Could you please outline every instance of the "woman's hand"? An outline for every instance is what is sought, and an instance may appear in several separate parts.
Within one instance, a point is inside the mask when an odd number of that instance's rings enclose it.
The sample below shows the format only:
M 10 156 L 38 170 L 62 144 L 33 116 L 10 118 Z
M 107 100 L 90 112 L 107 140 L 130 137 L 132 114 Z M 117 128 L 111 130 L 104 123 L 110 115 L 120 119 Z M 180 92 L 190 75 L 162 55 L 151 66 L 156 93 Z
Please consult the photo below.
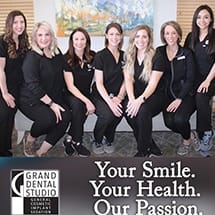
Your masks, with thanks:
M 180 105 L 182 101 L 182 99 L 175 99 L 174 101 L 170 103 L 166 110 L 168 111 L 166 112 L 175 112 L 178 108 Z
M 57 123 L 62 120 L 61 110 L 63 113 L 65 110 L 63 107 L 55 103 L 52 103 L 50 107 L 52 109 L 56 116 L 56 123 Z
M 126 112 L 128 117 L 129 116 L 132 118 L 136 116 L 142 103 L 143 103 L 143 99 L 140 97 L 136 98 L 138 99 L 131 100 L 128 102 Z
M 15 98 L 11 95 L 13 94 L 7 93 L 6 93 L 2 95 L 4 100 L 9 107 L 14 108 L 15 108 L 16 104 L 15 106 Z
M 86 115 L 93 114 L 95 111 L 95 106 L 94 105 L 91 101 L 87 101 L 85 105 L 86 105 L 86 109 L 87 109 Z
M 119 103 L 115 102 L 113 98 L 108 102 L 108 105 L 111 110 L 116 117 L 118 117 L 122 116 L 123 111 L 122 110 L 122 105 Z
M 121 105 L 122 99 L 120 99 L 120 98 L 116 96 L 112 98 L 112 100 L 115 104 L 120 105 Z
M 208 81 L 207 79 L 203 81 L 200 85 L 197 90 L 197 92 L 202 93 L 207 93 L 208 91 L 208 89 L 210 85 L 210 81 Z

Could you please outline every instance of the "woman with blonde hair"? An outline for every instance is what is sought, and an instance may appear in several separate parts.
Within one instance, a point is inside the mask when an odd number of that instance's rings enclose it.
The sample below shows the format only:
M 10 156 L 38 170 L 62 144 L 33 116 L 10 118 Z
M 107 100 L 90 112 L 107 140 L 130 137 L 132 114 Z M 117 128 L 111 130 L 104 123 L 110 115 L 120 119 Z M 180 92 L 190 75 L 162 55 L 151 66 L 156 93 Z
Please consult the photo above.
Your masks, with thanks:
M 44 21 L 36 23 L 32 33 L 32 50 L 27 54 L 23 64 L 24 83 L 21 89 L 20 98 L 20 109 L 25 115 L 33 121 L 33 124 L 29 133 L 24 139 L 24 154 L 29 157 L 37 156 L 41 156 L 47 152 L 51 147 L 55 145 L 60 138 L 64 135 L 69 123 L 71 117 L 70 112 L 65 104 L 64 105 L 63 92 L 65 87 L 64 78 L 64 70 L 68 69 L 63 56 L 57 45 L 56 38 L 50 24 Z M 35 152 L 35 145 L 34 145 L 36 138 L 46 133 L 45 139 L 40 148 Z
M 143 103 L 142 117 L 140 121 L 140 130 L 138 134 L 142 134 L 142 141 L 138 145 L 138 151 L 137 156 L 148 156 L 152 154 L 151 145 L 153 142 L 151 137 L 152 129 L 152 117 L 162 111 L 163 113 L 165 125 L 173 131 L 182 135 L 183 139 L 182 147 L 179 147 L 178 154 L 183 155 L 189 151 L 185 146 L 190 145 L 192 137 L 190 127 L 189 119 L 195 109 L 195 103 L 192 95 L 195 66 L 193 56 L 191 50 L 184 48 L 179 45 L 182 38 L 182 31 L 180 25 L 174 21 L 168 21 L 163 24 L 160 31 L 161 39 L 164 44 L 156 49 L 152 65 L 152 72 L 148 83 L 143 93 L 138 98 L 136 103 L 138 106 L 133 105 L 128 103 L 127 111 L 127 115 L 133 117 L 137 115 L 140 104 Z M 126 88 L 129 96 L 128 84 L 126 84 Z M 133 99 L 130 95 L 130 100 Z
M 130 36 L 128 48 L 125 55 L 126 63 L 125 62 L 124 72 L 125 84 L 127 93 L 127 97 L 126 118 L 130 126 L 132 127 L 137 143 L 138 153 L 134 156 L 148 156 L 151 154 L 161 155 L 161 152 L 152 139 L 151 135 L 152 127 L 145 118 L 152 118 L 152 114 L 150 108 L 148 109 L 145 103 L 147 103 L 146 98 L 142 95 L 148 84 L 152 71 L 152 59 L 154 55 L 154 49 L 152 45 L 153 41 L 152 31 L 149 26 L 145 25 L 139 25 L 134 28 Z

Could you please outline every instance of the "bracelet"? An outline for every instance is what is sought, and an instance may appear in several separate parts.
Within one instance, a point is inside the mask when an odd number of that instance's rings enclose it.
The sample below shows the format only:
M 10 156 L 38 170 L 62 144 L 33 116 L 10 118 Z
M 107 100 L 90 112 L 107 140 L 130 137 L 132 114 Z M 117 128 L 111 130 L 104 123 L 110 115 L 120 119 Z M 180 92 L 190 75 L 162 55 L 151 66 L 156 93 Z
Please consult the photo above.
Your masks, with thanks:
M 50 108 L 54 102 L 52 100 L 47 104 Z

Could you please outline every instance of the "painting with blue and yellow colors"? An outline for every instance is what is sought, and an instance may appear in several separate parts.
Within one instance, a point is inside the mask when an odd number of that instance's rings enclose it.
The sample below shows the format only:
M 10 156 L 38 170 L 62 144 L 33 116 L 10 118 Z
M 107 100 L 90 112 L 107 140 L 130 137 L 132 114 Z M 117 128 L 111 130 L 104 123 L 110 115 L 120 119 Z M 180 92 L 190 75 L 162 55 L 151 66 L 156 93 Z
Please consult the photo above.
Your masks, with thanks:
M 105 27 L 111 22 L 116 22 L 120 23 L 126 35 L 137 25 L 140 24 L 146 24 L 153 28 L 153 0 L 55 0 L 56 14 L 56 21 L 57 37 L 65 37 L 69 35 L 75 27 L 82 27 L 86 29 L 91 36 L 99 36 L 104 35 Z

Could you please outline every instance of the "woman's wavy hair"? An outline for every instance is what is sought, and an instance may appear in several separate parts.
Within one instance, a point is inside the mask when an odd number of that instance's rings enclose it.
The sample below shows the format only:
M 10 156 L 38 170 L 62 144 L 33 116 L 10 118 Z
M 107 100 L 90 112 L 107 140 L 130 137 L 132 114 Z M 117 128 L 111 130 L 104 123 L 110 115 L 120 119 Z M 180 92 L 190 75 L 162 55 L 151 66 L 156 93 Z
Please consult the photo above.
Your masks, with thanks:
M 70 66 L 72 66 L 80 64 L 81 60 L 77 55 L 76 56 L 75 49 L 73 43 L 73 37 L 76 32 L 80 32 L 83 33 L 86 39 L 86 46 L 84 50 L 84 53 L 83 58 L 87 63 L 91 63 L 93 59 L 93 57 L 90 47 L 91 49 L 91 41 L 90 37 L 88 33 L 84 28 L 80 27 L 79 27 L 75 29 L 74 29 L 72 33 L 70 34 L 69 41 L 69 47 L 65 54 L 67 58 L 67 61 Z
M 211 19 L 211 21 L 208 28 L 208 37 L 209 41 L 208 48 L 208 54 L 211 54 L 215 52 L 215 39 L 214 20 L 214 14 L 212 9 L 207 5 L 200 5 L 195 11 L 193 16 L 192 25 L 191 40 L 191 44 L 190 48 L 194 51 L 195 51 L 195 46 L 196 44 L 199 40 L 199 34 L 200 32 L 196 22 L 198 18 L 199 13 L 203 10 L 207 10 L 210 15 Z
M 33 29 L 31 37 L 31 42 L 32 50 L 33 50 L 38 53 L 38 54 L 43 55 L 43 50 L 41 50 L 37 42 L 37 32 L 39 28 L 42 28 L 46 30 L 50 33 L 52 40 L 49 48 L 51 51 L 52 56 L 56 56 L 54 55 L 59 54 L 59 51 L 57 43 L 57 38 L 56 38 L 53 30 L 51 26 L 48 22 L 44 21 L 36 23 Z
M 144 30 L 147 32 L 149 39 L 149 41 L 147 47 L 145 51 L 144 60 L 144 67 L 142 72 L 139 78 L 147 82 L 148 82 L 152 71 L 152 59 L 154 55 L 155 51 L 153 47 L 153 36 L 152 31 L 150 27 L 146 25 L 138 25 L 133 29 L 129 38 L 129 42 L 128 47 L 125 54 L 125 62 L 124 71 L 129 72 L 133 80 L 134 72 L 134 64 L 136 59 L 137 53 L 137 49 L 134 43 L 135 38 L 138 31 L 143 30 Z
M 105 31 L 105 34 L 108 34 L 108 31 L 112 28 L 118 29 L 117 30 L 121 36 L 122 34 L 123 36 L 123 30 L 120 24 L 115 22 L 111 22 L 113 23 L 108 24 Z M 109 44 L 108 40 L 105 36 L 105 46 L 106 48 Z M 123 37 L 118 47 L 120 49 L 122 48 L 123 44 Z
M 22 34 L 18 36 L 19 44 L 19 50 L 22 56 L 23 55 L 26 53 L 30 46 L 27 31 L 27 23 L 26 18 L 22 12 L 18 10 L 13 10 L 8 14 L 5 22 L 5 26 L 4 30 L 3 39 L 8 45 L 8 52 L 9 58 L 15 58 L 17 57 L 16 46 L 15 42 L 13 39 L 13 26 L 14 20 L 16 16 L 22 16 L 24 20 L 25 26 L 25 28 Z
M 182 30 L 179 24 L 175 21 L 168 21 L 166 22 L 161 26 L 160 35 L 160 36 L 162 43 L 167 44 L 166 40 L 164 36 L 165 32 L 165 28 L 168 26 L 172 26 L 176 31 L 178 35 L 178 39 L 177 42 L 179 45 L 182 39 Z

